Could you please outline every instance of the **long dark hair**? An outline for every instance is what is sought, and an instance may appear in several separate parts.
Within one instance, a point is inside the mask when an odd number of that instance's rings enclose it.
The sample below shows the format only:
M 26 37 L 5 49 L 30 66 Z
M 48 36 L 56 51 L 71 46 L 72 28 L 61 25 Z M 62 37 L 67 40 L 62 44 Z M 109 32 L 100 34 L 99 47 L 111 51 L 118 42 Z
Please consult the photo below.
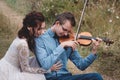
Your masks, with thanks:
M 18 32 L 18 36 L 19 38 L 23 38 L 23 37 L 27 39 L 28 46 L 31 51 L 34 52 L 35 44 L 34 37 L 34 33 L 35 33 L 34 29 L 36 26 L 37 28 L 38 22 L 41 27 L 42 22 L 46 21 L 45 20 L 43 14 L 40 12 L 33 11 L 29 13 L 28 13 L 23 20 L 23 26 Z M 29 32 L 28 27 L 32 27 L 33 35 L 30 35 L 30 30 Z

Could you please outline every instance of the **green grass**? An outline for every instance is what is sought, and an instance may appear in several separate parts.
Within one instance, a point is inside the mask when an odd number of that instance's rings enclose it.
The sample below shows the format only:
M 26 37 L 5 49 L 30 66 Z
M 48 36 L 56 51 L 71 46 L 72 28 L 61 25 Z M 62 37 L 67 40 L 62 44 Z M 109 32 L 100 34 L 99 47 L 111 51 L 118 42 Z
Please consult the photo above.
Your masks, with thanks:
M 99 52 L 99 58 L 95 62 L 93 66 L 94 66 L 97 71 L 112 77 L 120 79 L 119 73 L 120 73 L 120 34 L 120 4 L 120 0 L 89 0 L 89 3 L 87 7 L 86 8 L 82 23 L 81 32 L 83 31 L 87 31 L 91 33 L 94 37 L 106 37 L 110 39 L 114 40 L 114 44 L 113 44 L 109 47 L 106 48 L 105 43 L 103 42 L 100 47 Z M 72 12 L 75 16 L 77 23 L 78 24 L 81 13 L 83 6 L 83 0 L 6 0 L 9 5 L 13 8 L 20 13 L 25 14 L 33 10 L 40 11 L 45 15 L 48 28 L 52 23 L 54 19 L 55 16 L 60 13 L 65 11 L 69 11 Z M 4 36 L 0 37 L 0 38 L 2 45 L 0 45 L 1 52 L 0 53 L 5 53 L 6 47 L 8 47 L 9 43 L 10 41 L 11 43 L 11 39 L 6 36 L 2 37 Z M 89 55 L 86 53 L 89 52 L 90 46 L 86 47 L 83 47 L 83 46 L 79 48 L 79 50 L 83 56 Z M 2 30 L 1 30 L 0 34 L 1 34 L 10 35 Z M 77 25 L 75 29 L 76 31 L 77 27 Z M 1 21 L 0 25 L 2 23 Z
M 0 58 L 2 58 L 5 54 L 9 46 L 12 41 L 14 36 L 12 35 L 14 35 L 10 27 L 11 25 L 9 22 L 9 21 L 4 15 L 0 14 L 0 20 L 1 18 L 0 25 Z

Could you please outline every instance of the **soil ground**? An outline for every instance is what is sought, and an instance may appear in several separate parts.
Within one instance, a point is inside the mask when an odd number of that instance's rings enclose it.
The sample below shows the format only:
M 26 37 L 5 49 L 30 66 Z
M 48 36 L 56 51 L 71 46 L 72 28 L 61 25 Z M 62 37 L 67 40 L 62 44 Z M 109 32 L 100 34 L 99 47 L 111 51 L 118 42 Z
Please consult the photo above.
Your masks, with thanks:
M 6 4 L 4 0 L 0 0 L 0 13 L 1 13 L 8 18 L 11 24 L 16 24 L 18 28 L 18 29 L 22 26 L 22 22 L 23 16 L 22 15 L 17 13 L 17 12 L 13 10 Z M 84 71 L 81 71 L 76 68 L 73 64 L 73 62 L 72 64 L 69 60 L 68 62 L 68 67 L 70 71 L 74 74 L 80 74 L 92 72 L 95 72 L 93 68 L 91 66 Z M 102 75 L 104 79 L 105 80 L 114 80 L 109 77 L 110 76 Z

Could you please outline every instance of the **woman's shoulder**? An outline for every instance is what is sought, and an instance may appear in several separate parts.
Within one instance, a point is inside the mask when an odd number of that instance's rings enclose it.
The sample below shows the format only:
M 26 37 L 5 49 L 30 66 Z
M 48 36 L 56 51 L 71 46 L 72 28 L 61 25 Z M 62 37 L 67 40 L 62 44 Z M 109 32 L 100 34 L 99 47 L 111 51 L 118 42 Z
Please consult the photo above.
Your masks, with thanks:
M 14 43 L 16 43 L 16 47 L 18 48 L 27 47 L 28 49 L 28 45 L 26 39 L 22 39 L 18 37 L 16 37 L 16 40 L 15 38 Z
M 27 46 L 27 42 L 25 38 L 22 38 L 22 39 L 18 37 L 16 37 L 14 41 L 15 44 L 19 46 L 20 45 L 22 45 Z
M 26 38 L 22 38 L 16 37 L 16 39 L 15 40 L 20 42 L 18 43 L 27 43 Z

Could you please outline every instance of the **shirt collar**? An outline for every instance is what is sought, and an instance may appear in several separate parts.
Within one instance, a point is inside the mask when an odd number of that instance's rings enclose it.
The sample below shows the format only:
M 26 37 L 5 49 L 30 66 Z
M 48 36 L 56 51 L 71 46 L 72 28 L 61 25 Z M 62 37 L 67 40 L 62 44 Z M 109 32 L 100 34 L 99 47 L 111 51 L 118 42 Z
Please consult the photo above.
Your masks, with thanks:
M 56 36 L 55 35 L 55 34 L 51 29 L 50 27 L 48 30 L 48 34 L 52 37 Z
M 48 30 L 48 34 L 52 37 L 56 39 L 58 39 L 59 38 L 55 32 L 54 33 L 50 27 Z

